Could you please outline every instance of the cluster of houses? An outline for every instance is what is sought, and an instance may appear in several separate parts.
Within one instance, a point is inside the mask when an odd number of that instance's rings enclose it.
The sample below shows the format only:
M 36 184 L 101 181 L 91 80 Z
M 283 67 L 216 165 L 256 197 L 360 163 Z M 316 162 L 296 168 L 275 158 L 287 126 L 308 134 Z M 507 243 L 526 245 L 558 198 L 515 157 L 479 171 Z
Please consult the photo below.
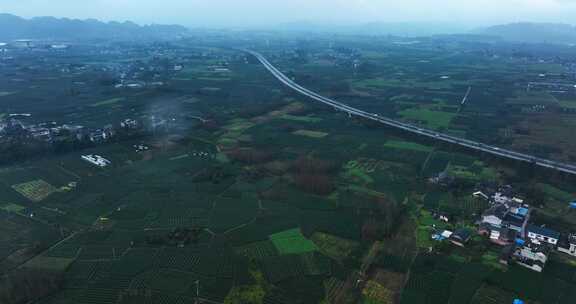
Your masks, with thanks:
M 141 152 L 148 151 L 150 149 L 147 145 L 140 143 L 142 144 L 137 144 L 133 145 L 133 149 L 134 148 L 136 152 Z
M 56 147 L 61 144 L 76 143 L 80 145 L 74 146 L 67 146 L 73 148 L 80 148 L 89 145 L 96 145 L 103 144 L 112 140 L 117 137 L 136 135 L 147 133 L 152 134 L 159 132 L 167 132 L 175 129 L 180 126 L 180 121 L 173 117 L 167 117 L 160 115 L 153 115 L 139 120 L 128 118 L 122 120 L 116 124 L 108 124 L 101 128 L 90 128 L 79 125 L 61 124 L 54 122 L 31 124 L 24 123 L 20 116 L 30 117 L 30 114 L 10 114 L 6 119 L 0 119 L 0 143 L 6 147 L 15 143 L 20 144 L 26 144 L 32 147 L 36 147 L 38 143 L 43 143 L 42 148 L 49 149 Z M 111 164 L 104 159 L 88 155 L 87 157 L 81 157 L 86 161 L 100 167 L 105 167 Z M 142 152 L 150 150 L 150 147 L 142 143 L 133 145 L 136 152 Z M 205 157 L 204 152 L 198 152 L 198 156 Z
M 130 89 L 156 88 L 161 87 L 165 85 L 165 82 L 161 81 L 148 81 L 130 80 L 126 80 L 122 79 L 119 83 L 114 86 L 114 88 L 119 89 L 123 88 Z
M 524 200 L 515 196 L 512 187 L 504 186 L 495 191 L 477 191 L 472 195 L 486 200 L 490 203 L 490 207 L 484 211 L 478 223 L 478 233 L 487 236 L 491 242 L 503 246 L 500 262 L 504 264 L 514 261 L 518 264 L 538 272 L 542 271 L 550 253 L 554 250 L 576 256 L 576 235 L 563 235 L 551 229 L 531 223 L 530 218 L 532 209 Z
M 28 125 L 17 119 L 12 117 L 0 122 L 0 138 L 21 137 L 25 137 L 44 142 L 54 142 L 66 140 L 88 141 L 94 143 L 100 143 L 108 140 L 115 136 L 117 129 L 111 124 L 105 126 L 101 128 L 90 129 L 80 125 L 60 124 L 55 122 L 51 122 Z M 126 119 L 120 122 L 120 129 L 136 129 L 140 126 L 137 121 L 132 119 Z
M 547 82 L 529 82 L 526 90 L 529 92 L 533 90 L 546 91 L 550 93 L 563 94 L 569 93 L 572 94 L 576 93 L 576 84 L 571 82 L 561 81 L 551 81 Z

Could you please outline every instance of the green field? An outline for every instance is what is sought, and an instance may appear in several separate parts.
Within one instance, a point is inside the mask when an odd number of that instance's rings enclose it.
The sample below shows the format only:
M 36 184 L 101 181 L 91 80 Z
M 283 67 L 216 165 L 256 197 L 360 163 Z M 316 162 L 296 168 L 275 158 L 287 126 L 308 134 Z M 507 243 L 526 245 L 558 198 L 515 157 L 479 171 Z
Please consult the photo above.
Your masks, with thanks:
M 359 246 L 358 242 L 342 238 L 332 235 L 320 232 L 317 232 L 312 235 L 311 239 L 318 248 L 318 250 L 330 257 L 336 260 L 341 261 L 350 256 L 355 249 Z
M 376 78 L 372 78 L 374 79 L 366 79 L 359 81 L 353 81 L 352 84 L 353 87 L 360 89 L 382 88 L 389 87 L 406 87 L 409 85 L 408 84 L 400 80 L 392 79 Z
M 303 122 L 316 123 L 322 121 L 322 119 L 317 117 L 303 116 L 298 116 L 286 114 L 279 117 L 282 119 L 299 122 Z
M 317 246 L 311 241 L 305 238 L 301 233 L 299 228 L 295 228 L 276 233 L 269 236 L 269 238 L 272 242 L 280 254 L 284 255 L 289 254 L 298 254 L 302 253 L 311 252 L 318 250 Z
M 329 133 L 319 131 L 305 130 L 298 130 L 294 132 L 293 133 L 293 134 L 303 136 L 312 138 L 316 138 L 320 139 L 325 137 L 329 135 Z
M 574 195 L 558 188 L 552 185 L 544 183 L 539 183 L 535 186 L 539 189 L 548 195 L 552 198 L 564 203 L 568 204 L 570 202 L 575 199 Z
M 10 92 L 4 91 L 0 91 L 0 97 L 4 97 L 12 95 L 18 93 L 16 92 Z
M 197 77 L 195 78 L 199 80 L 210 81 L 214 81 L 218 82 L 229 81 L 232 79 L 228 77 L 216 77 L 212 76 L 210 77 Z
M 387 141 L 384 145 L 384 147 L 400 149 L 412 150 L 424 152 L 429 152 L 433 151 L 433 148 L 429 146 L 422 145 L 417 143 L 404 141 L 398 141 L 394 140 L 392 141 Z
M 65 271 L 70 265 L 73 261 L 73 259 L 69 258 L 45 257 L 41 256 L 33 259 L 24 264 L 23 267 L 29 268 L 40 269 L 55 271 Z
M 561 107 L 571 109 L 576 109 L 576 100 L 559 100 L 558 103 Z
M 305 303 L 436 304 L 507 303 L 517 297 L 531 304 L 571 304 L 576 297 L 576 262 L 558 252 L 551 255 L 543 273 L 532 272 L 513 263 L 504 268 L 499 262 L 500 248 L 477 234 L 462 248 L 430 237 L 442 230 L 475 229 L 480 216 L 491 204 L 471 195 L 481 185 L 510 185 L 535 208 L 530 221 L 565 233 L 576 231 L 576 213 L 567 206 L 576 190 L 575 177 L 418 136 L 360 117 L 353 117 L 288 89 L 253 58 L 237 50 L 247 42 L 298 84 L 358 109 L 495 146 L 569 162 L 575 159 L 576 145 L 569 135 L 575 127 L 570 95 L 535 88 L 526 94 L 526 82 L 538 81 L 540 71 L 560 69 L 556 64 L 537 64 L 537 58 L 570 62 L 555 45 L 531 46 L 478 40 L 425 39 L 332 34 L 302 41 L 297 35 L 281 35 L 267 42 L 264 36 L 214 32 L 204 37 L 199 29 L 194 39 L 160 42 L 115 43 L 111 53 L 109 43 L 80 44 L 64 53 L 44 52 L 42 56 L 30 56 L 29 51 L 10 51 L 15 60 L 2 61 L 2 91 L 19 93 L 2 96 L 2 113 L 10 113 L 24 124 L 82 125 L 88 131 L 112 125 L 118 132 L 106 142 L 90 142 L 56 127 L 53 143 L 3 131 L 0 153 L 0 272 L 15 277 L 0 281 L 0 302 L 5 291 L 30 291 L 26 283 L 49 287 L 46 295 L 18 302 L 46 304 L 87 304 L 194 303 L 198 295 L 205 303 Z M 110 66 L 126 72 L 128 78 L 139 81 L 162 80 L 164 86 L 115 91 Z M 93 153 L 110 159 L 114 165 L 101 169 L 84 162 L 80 156 Z M 136 129 L 118 127 L 126 117 L 142 122 Z M 57 284 L 53 286 L 33 278 L 52 275 Z M 53 68 L 64 64 L 72 71 L 59 75 Z M 446 183 L 436 183 L 434 177 L 447 173 Z M 460 104 L 469 86 L 472 91 L 466 104 Z M 438 214 L 449 216 L 449 223 L 439 220 Z M 230 73 L 214 72 L 225 67 Z M 150 148 L 141 152 L 139 144 Z
M 512 99 L 508 99 L 507 103 L 514 104 L 530 105 L 541 104 L 547 105 L 554 104 L 559 101 L 552 95 L 545 93 L 520 93 L 518 96 Z
M 409 109 L 401 111 L 398 114 L 403 118 L 409 120 L 423 122 L 426 126 L 434 129 L 447 128 L 449 127 L 452 120 L 457 115 L 454 113 L 444 112 L 431 110 L 423 108 L 419 108 L 417 109 Z
M 15 212 L 17 213 L 22 211 L 26 209 L 26 207 L 16 204 L 11 203 L 4 205 L 0 206 L 0 210 L 1 209 L 8 212 Z
M 374 171 L 361 166 L 358 161 L 354 160 L 347 163 L 344 167 L 345 171 L 343 174 L 344 177 L 354 183 L 357 183 L 363 185 L 370 184 L 374 183 L 374 179 L 368 174 L 368 171 Z
M 25 197 L 34 202 L 39 202 L 45 199 L 53 193 L 57 192 L 57 189 L 55 187 L 43 180 L 36 180 L 28 182 L 14 185 L 13 184 L 12 188 Z
M 116 104 L 125 100 L 125 98 L 123 97 L 116 97 L 118 98 L 113 98 L 105 100 L 95 103 L 91 104 L 92 107 L 96 107 L 112 105 Z

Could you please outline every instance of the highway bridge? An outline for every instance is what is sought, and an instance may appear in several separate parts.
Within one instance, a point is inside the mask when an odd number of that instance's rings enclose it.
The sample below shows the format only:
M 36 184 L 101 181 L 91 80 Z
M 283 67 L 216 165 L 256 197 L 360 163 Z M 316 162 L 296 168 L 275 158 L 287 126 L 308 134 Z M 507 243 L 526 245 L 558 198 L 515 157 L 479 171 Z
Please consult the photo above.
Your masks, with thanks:
M 370 113 L 320 95 L 301 86 L 293 81 L 274 66 L 262 55 L 254 51 L 248 50 L 243 50 L 258 59 L 260 63 L 264 65 L 269 72 L 285 85 L 305 96 L 329 106 L 352 115 L 361 117 L 384 124 L 388 126 L 400 129 L 423 136 L 448 143 L 454 144 L 475 150 L 480 151 L 501 157 L 525 162 L 532 163 L 538 166 L 576 175 L 576 165 L 569 164 L 550 160 L 486 144 L 445 134 L 381 116 L 375 113 Z

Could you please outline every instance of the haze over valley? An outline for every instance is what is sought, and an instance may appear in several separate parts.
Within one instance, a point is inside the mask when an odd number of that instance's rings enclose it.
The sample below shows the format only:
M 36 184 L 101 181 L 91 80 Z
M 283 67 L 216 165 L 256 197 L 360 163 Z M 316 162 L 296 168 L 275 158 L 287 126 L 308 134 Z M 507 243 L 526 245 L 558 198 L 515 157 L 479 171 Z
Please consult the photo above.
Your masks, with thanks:
M 134 304 L 139 303 L 276 304 L 573 304 L 576 288 L 576 145 L 572 135 L 576 122 L 576 2 L 567 0 L 403 1 L 350 0 L 232 1 L 3 0 L 0 6 L 0 304 Z

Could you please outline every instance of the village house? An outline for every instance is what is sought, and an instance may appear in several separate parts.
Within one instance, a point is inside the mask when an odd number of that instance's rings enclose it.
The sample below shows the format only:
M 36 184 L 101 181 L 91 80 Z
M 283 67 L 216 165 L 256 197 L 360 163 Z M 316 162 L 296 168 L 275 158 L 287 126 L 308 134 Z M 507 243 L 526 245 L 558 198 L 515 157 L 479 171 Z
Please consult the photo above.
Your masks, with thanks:
M 511 195 L 499 192 L 497 192 L 492 196 L 492 200 L 496 203 L 497 203 L 503 204 L 512 202 L 521 203 L 519 204 L 523 203 L 523 200 L 514 196 L 511 196 Z
M 96 129 L 98 130 L 94 130 L 89 133 L 88 138 L 91 142 L 98 143 L 100 143 L 106 141 L 108 138 L 108 134 L 102 129 Z
M 470 240 L 472 236 L 472 232 L 468 229 L 462 228 L 455 231 L 455 232 L 450 235 L 449 240 L 454 244 L 461 247 L 465 247 L 465 244 Z
M 541 227 L 534 225 L 528 225 L 526 233 L 526 237 L 530 239 L 530 241 L 536 244 L 547 243 L 556 246 L 560 238 L 560 234 L 557 232 L 547 228 Z
M 81 158 L 86 161 L 90 163 L 99 167 L 106 167 L 110 165 L 111 163 L 112 162 L 107 159 L 106 159 L 99 155 L 95 155 L 92 154 L 88 155 L 82 155 Z
M 28 128 L 28 130 L 33 138 L 37 140 L 49 142 L 52 140 L 52 134 L 49 128 L 43 127 L 33 126 Z
M 499 228 L 503 226 L 503 222 L 504 218 L 508 211 L 508 208 L 504 205 L 497 205 L 492 207 L 485 211 L 482 215 L 481 224 L 485 224 L 485 225 L 494 227 Z
M 504 246 L 510 244 L 514 243 L 517 238 L 519 234 L 516 230 L 510 228 L 504 227 L 500 228 L 496 227 L 492 227 L 485 224 L 481 224 L 479 228 L 479 232 L 481 235 L 485 235 L 489 236 L 490 241 L 496 244 Z
M 519 213 L 513 210 L 514 209 L 509 209 L 509 212 L 505 215 L 503 219 L 503 224 L 504 222 L 505 226 L 516 231 L 520 233 L 523 231 L 528 222 L 528 216 L 527 211 L 522 211 L 522 213 Z M 525 209 L 523 210 L 527 210 L 529 209 Z
M 507 186 L 502 186 L 497 188 L 495 191 L 494 188 L 489 186 L 481 187 L 481 189 L 473 193 L 474 198 L 475 197 L 484 199 L 488 201 L 492 204 L 511 204 L 509 203 L 523 204 L 524 200 L 516 196 L 513 189 L 510 185 L 505 185 Z
M 571 255 L 576 257 L 576 234 L 569 234 L 567 235 L 562 235 L 558 243 L 558 251 Z
M 450 186 L 455 181 L 454 177 L 450 176 L 446 169 L 444 170 L 436 175 L 436 176 L 429 178 L 429 182 L 433 184 L 437 184 L 443 186 Z
M 84 127 L 79 125 L 72 125 L 64 124 L 63 126 L 62 124 L 62 129 L 65 130 L 70 133 L 70 135 L 74 138 L 78 140 L 82 140 L 84 136 Z
M 138 124 L 136 120 L 132 119 L 125 119 L 120 122 L 120 124 L 121 128 L 130 129 L 134 129 L 138 127 Z
M 478 198 L 482 198 L 489 201 L 490 200 L 490 196 L 489 196 L 483 192 L 481 191 L 477 191 L 473 193 L 473 196 Z
M 516 246 L 516 247 L 511 257 L 516 261 L 517 264 L 541 273 L 548 259 L 549 247 L 536 244 L 528 242 L 528 243 L 522 245 Z
M 484 212 L 480 221 L 478 232 L 483 235 L 490 236 L 490 240 L 498 244 L 503 245 L 511 243 L 519 235 L 523 235 L 529 221 L 530 209 L 528 205 L 524 205 L 514 201 L 509 201 L 506 203 L 500 204 L 496 204 Z

